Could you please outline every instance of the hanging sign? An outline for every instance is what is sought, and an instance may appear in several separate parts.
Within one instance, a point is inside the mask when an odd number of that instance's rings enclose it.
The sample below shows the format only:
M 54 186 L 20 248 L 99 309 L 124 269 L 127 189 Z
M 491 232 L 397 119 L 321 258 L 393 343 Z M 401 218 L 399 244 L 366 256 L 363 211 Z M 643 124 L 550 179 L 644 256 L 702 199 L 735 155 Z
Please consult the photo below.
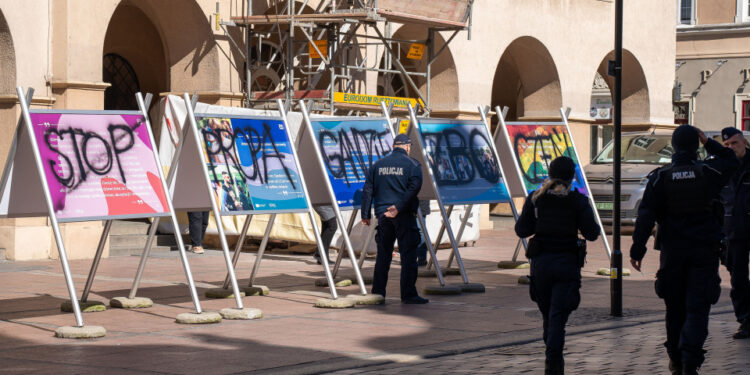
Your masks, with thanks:
M 408 51 L 407 57 L 408 59 L 417 60 L 421 60 L 423 56 L 425 48 L 425 44 L 417 43 L 412 43 Z
M 325 38 L 324 40 L 317 40 L 313 43 L 308 42 L 309 54 L 311 58 L 327 58 L 328 46 L 328 42 Z M 320 52 L 319 54 L 318 49 Z M 316 48 L 314 48 L 317 47 L 317 51 Z

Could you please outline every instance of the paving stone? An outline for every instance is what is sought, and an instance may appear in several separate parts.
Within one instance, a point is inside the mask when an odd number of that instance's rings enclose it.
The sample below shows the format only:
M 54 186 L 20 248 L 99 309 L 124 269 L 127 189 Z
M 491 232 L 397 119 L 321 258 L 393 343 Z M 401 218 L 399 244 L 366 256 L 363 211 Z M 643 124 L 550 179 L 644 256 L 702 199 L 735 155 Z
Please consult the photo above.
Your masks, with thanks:
M 260 309 L 250 308 L 237 309 L 235 308 L 225 308 L 220 310 L 220 314 L 223 319 L 234 320 L 250 320 L 262 318 L 263 314 Z
M 328 298 L 321 298 L 315 301 L 314 306 L 320 308 L 331 308 L 335 309 L 350 308 L 355 306 L 356 302 L 352 299 L 340 297 L 336 299 Z
M 346 296 L 346 298 L 354 300 L 357 305 L 378 305 L 382 304 L 386 301 L 383 296 L 379 294 L 368 294 L 364 295 L 360 294 L 351 294 Z
M 103 327 L 99 326 L 85 326 L 80 327 L 70 326 L 66 326 L 60 327 L 55 330 L 55 337 L 61 338 L 80 339 L 85 339 L 102 337 L 106 335 L 106 331 Z
M 110 307 L 115 308 L 133 309 L 138 308 L 148 308 L 153 306 L 153 302 L 150 298 L 142 297 L 129 298 L 127 297 L 116 297 L 110 300 Z
M 243 290 L 246 296 L 266 296 L 270 294 L 270 290 L 268 286 L 262 285 L 253 285 L 255 286 L 250 286 L 243 288 Z
M 222 321 L 222 317 L 219 313 L 213 312 L 203 312 L 199 314 L 197 313 L 183 313 L 179 314 L 176 318 L 176 322 L 182 324 L 205 324 L 218 323 Z

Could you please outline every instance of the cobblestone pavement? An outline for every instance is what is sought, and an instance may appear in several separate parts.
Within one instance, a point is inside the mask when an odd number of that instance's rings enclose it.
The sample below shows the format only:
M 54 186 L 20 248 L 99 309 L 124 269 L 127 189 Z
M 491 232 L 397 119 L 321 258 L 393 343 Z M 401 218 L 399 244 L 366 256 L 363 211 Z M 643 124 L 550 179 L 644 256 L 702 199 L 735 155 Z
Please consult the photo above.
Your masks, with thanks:
M 570 374 L 668 374 L 666 353 L 662 345 L 665 339 L 663 321 L 653 321 L 632 326 L 585 333 L 568 336 L 565 349 L 566 371 Z M 514 345 L 462 354 L 410 361 L 399 363 L 333 372 L 334 375 L 367 374 L 536 374 L 543 372 L 544 346 L 540 340 L 526 344 Z M 705 347 L 708 351 L 706 362 L 701 370 L 702 374 L 746 374 L 750 372 L 750 340 L 732 340 L 731 335 L 738 329 L 732 313 L 713 314 L 710 321 L 709 336 Z

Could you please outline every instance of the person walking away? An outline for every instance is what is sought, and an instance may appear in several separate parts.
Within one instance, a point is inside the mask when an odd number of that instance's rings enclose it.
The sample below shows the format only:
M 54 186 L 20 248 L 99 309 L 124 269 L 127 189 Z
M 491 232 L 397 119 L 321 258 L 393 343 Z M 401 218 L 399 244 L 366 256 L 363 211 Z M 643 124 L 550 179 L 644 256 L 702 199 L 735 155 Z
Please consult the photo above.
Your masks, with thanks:
M 549 179 L 537 190 L 531 193 L 525 202 L 521 213 L 515 225 L 515 233 L 522 238 L 533 236 L 530 240 L 527 255 L 531 262 L 530 291 L 531 300 L 536 302 L 543 318 L 543 337 L 546 347 L 545 374 L 564 374 L 563 352 L 565 336 L 565 325 L 569 316 L 578 306 L 580 302 L 581 272 L 585 256 L 585 241 L 579 242 L 578 233 L 580 232 L 586 240 L 593 241 L 597 239 L 601 230 L 595 219 L 594 214 L 587 197 L 570 188 L 575 174 L 575 164 L 571 158 L 563 156 L 555 159 L 550 163 L 548 170 Z
M 660 167 L 649 174 L 644 194 L 639 208 L 630 251 L 630 263 L 636 270 L 641 271 L 643 257 L 647 251 L 646 244 L 656 222 L 658 225 L 654 249 L 660 250 L 660 266 L 656 275 L 655 290 L 666 306 L 666 350 L 669 357 L 669 369 L 674 374 L 697 374 L 705 358 L 703 346 L 708 333 L 708 322 L 711 305 L 716 304 L 720 295 L 719 260 L 718 256 L 722 234 L 720 222 L 722 218 L 718 215 L 719 194 L 739 165 L 739 161 L 732 150 L 705 136 L 701 130 L 689 125 L 680 125 L 673 133 L 671 142 L 674 150 L 671 164 Z M 704 144 L 706 152 L 714 157 L 701 162 L 697 160 L 698 141 Z
M 733 127 L 727 127 L 722 130 L 721 134 L 724 146 L 732 149 L 737 157 L 741 162 L 740 168 L 733 174 L 729 182 L 722 192 L 722 202 L 724 206 L 724 232 L 727 243 L 726 267 L 730 273 L 731 288 L 730 295 L 737 320 L 740 324 L 738 331 L 732 337 L 736 339 L 745 339 L 750 338 L 750 280 L 748 274 L 748 270 L 750 246 L 750 152 L 748 152 L 748 143 L 741 131 Z
M 397 239 L 401 260 L 401 277 L 400 282 L 402 304 L 424 304 L 430 301 L 419 296 L 415 285 L 418 273 L 416 250 L 419 233 L 416 223 L 416 216 L 418 209 L 417 195 L 421 189 L 422 181 L 421 164 L 408 156 L 411 148 L 411 140 L 403 133 L 394 138 L 393 150 L 389 155 L 378 160 L 368 171 L 363 189 L 361 208 L 362 223 L 369 226 L 372 205 L 378 220 L 376 231 L 377 254 L 373 280 L 372 293 L 381 295 L 385 297 L 387 280 L 393 254 L 394 243 Z

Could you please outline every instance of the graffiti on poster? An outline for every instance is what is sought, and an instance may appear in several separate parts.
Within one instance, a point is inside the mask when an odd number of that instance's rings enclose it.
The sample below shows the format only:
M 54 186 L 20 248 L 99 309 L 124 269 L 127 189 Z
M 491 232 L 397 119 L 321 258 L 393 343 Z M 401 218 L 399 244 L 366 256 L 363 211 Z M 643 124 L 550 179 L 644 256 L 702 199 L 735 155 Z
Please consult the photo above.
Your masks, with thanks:
M 40 153 L 49 191 L 57 218 L 63 221 L 75 221 L 119 217 L 139 217 L 160 216 L 169 212 L 165 194 L 144 117 L 140 114 L 123 114 L 98 112 L 82 113 L 46 112 L 32 112 L 30 116 L 37 145 Z
M 306 200 L 284 121 L 274 118 L 228 117 L 198 114 L 196 117 L 204 155 L 216 200 L 222 212 L 239 213 L 251 211 L 301 211 L 307 208 Z
M 375 120 L 345 119 L 343 120 L 320 120 L 312 122 L 314 137 L 317 142 L 322 153 L 322 158 L 338 204 L 343 208 L 359 207 L 361 203 L 361 196 L 367 172 L 376 161 L 392 151 L 393 138 L 385 119 Z
M 588 195 L 581 168 L 568 132 L 566 126 L 558 124 L 553 125 L 529 124 L 506 124 L 507 129 L 514 157 L 520 169 L 525 187 L 529 193 L 539 188 L 548 177 L 548 168 L 551 161 L 560 156 L 570 157 L 576 163 L 576 172 L 573 183 L 573 188 L 583 194 Z
M 509 200 L 509 194 L 505 186 L 499 163 L 492 150 L 489 136 L 484 123 L 476 121 L 436 120 L 420 120 L 419 127 L 429 166 L 432 170 L 439 194 L 444 204 L 472 204 L 506 202 Z

